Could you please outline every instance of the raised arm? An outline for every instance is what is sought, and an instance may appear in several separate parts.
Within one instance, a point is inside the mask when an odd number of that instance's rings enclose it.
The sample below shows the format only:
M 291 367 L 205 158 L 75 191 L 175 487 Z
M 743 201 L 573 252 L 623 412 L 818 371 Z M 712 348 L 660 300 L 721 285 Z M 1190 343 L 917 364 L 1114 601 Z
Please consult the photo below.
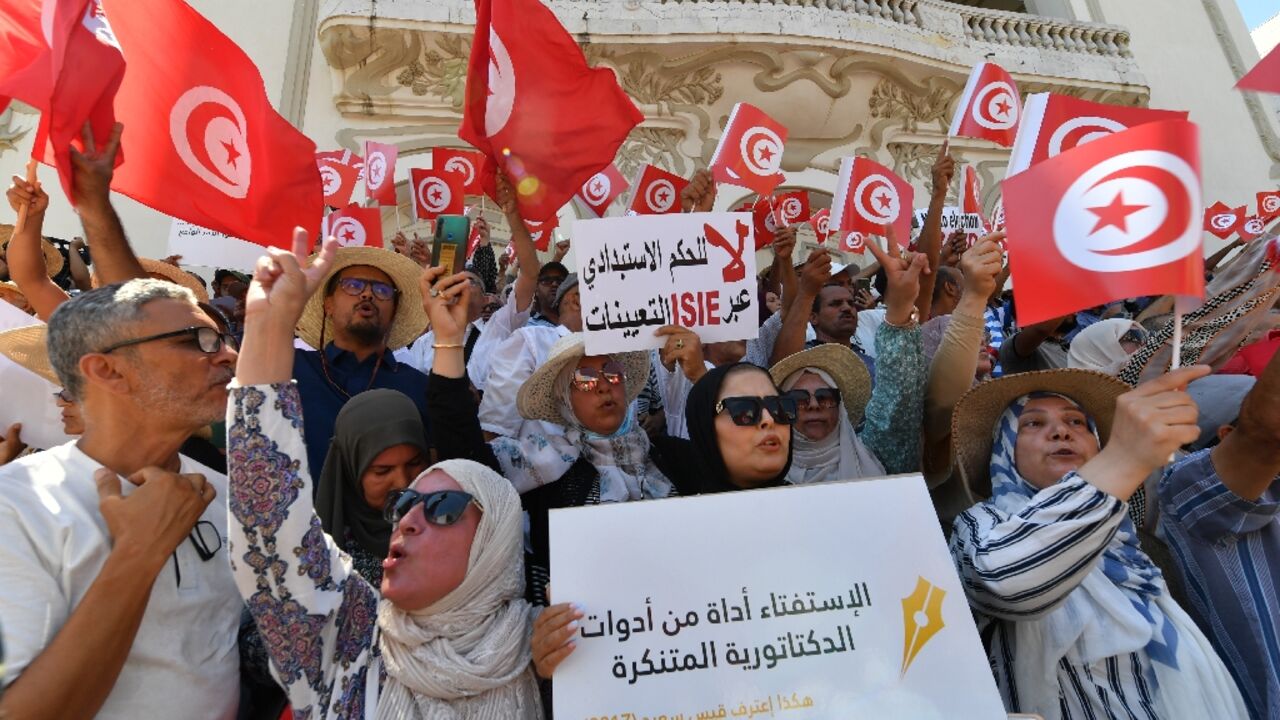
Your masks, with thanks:
M 117 122 L 107 143 L 100 149 L 96 144 L 90 127 L 87 122 L 83 131 L 84 152 L 71 148 L 71 158 L 73 166 L 72 187 L 76 209 L 80 216 L 87 240 L 93 249 L 95 269 L 101 282 L 106 284 L 147 277 L 128 241 L 119 218 L 110 201 L 110 189 L 123 126 Z
M 773 260 L 771 270 L 771 276 L 777 282 L 782 304 L 781 309 L 784 314 L 798 291 L 798 279 L 793 264 L 794 250 L 796 243 L 796 228 L 780 228 L 775 235 L 775 239 L 771 246 L 773 253 Z
M 76 288 L 84 293 L 93 288 L 89 269 L 81 255 L 80 251 L 86 247 L 84 239 L 80 237 L 75 237 L 70 244 L 68 255 L 68 260 L 71 276 Z
M 917 243 L 918 250 L 925 254 L 930 268 L 935 269 L 939 266 L 942 238 L 941 225 L 943 208 L 947 191 L 954 175 L 955 167 L 954 159 L 949 155 L 949 142 L 944 142 L 932 167 L 932 191 L 926 219 Z M 936 273 L 929 273 L 921 278 L 919 294 L 915 301 L 921 323 L 929 319 Z
M 791 304 L 787 306 L 782 316 L 782 326 L 773 348 L 769 361 L 771 365 L 790 355 L 803 350 L 805 345 L 805 327 L 810 321 L 814 302 L 822 288 L 831 277 L 831 261 L 829 252 L 824 248 L 818 248 L 806 260 L 801 272 L 798 288 Z
M 47 321 L 56 307 L 68 299 L 68 295 L 49 278 L 41 245 L 41 233 L 44 219 L 49 203 L 49 197 L 39 186 L 15 175 L 7 192 L 8 202 L 16 213 L 23 206 L 28 207 L 26 221 L 21 231 L 15 233 L 8 245 L 7 255 L 10 277 L 18 286 L 40 319 Z
M 539 265 L 536 248 L 520 213 L 515 191 L 506 177 L 500 173 L 497 178 L 498 202 L 506 218 L 511 231 L 511 242 L 514 246 L 518 271 L 513 292 L 509 302 L 514 303 L 514 311 L 518 313 L 528 309 L 533 299 L 537 284 Z

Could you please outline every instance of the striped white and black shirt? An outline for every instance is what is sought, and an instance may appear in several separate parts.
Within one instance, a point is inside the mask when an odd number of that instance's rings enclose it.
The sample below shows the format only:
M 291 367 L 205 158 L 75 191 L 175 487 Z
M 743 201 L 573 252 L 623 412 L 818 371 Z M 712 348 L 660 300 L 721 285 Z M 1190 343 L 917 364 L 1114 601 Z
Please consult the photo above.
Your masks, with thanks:
M 1057 703 L 1062 720 L 1157 720 L 1151 662 L 1142 651 L 1110 657 L 1089 665 L 1073 663 L 1064 658 L 1057 664 L 1056 687 L 1020 687 L 1015 680 L 1013 664 L 1019 629 L 1058 608 L 1095 567 L 1125 517 L 1126 504 L 1074 475 L 1036 494 L 1021 511 L 1013 515 L 985 502 L 957 517 L 950 548 L 984 640 L 999 690 L 1009 712 L 1040 712 Z

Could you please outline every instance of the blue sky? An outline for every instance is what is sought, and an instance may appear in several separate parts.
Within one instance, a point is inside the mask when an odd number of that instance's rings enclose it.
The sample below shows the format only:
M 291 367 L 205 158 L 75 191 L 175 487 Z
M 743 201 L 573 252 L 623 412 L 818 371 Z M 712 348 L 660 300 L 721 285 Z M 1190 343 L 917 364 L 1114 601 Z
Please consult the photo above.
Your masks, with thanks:
M 1236 0 L 1244 18 L 1246 26 L 1252 30 L 1279 12 L 1280 6 L 1275 0 Z

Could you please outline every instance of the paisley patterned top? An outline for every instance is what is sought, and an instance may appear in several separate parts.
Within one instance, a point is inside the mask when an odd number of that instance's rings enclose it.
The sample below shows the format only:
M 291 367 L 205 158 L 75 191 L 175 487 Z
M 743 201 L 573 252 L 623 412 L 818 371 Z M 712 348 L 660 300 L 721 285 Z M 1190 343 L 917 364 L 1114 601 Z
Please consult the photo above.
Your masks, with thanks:
M 295 383 L 242 387 L 233 382 L 228 406 L 229 548 L 234 579 L 258 627 L 270 657 L 272 674 L 287 692 L 296 720 L 363 718 L 369 665 L 380 667 L 376 627 L 377 591 L 353 569 L 353 561 L 322 529 L 312 503 L 313 491 L 303 439 L 301 402 Z M 386 676 L 379 672 L 379 688 Z

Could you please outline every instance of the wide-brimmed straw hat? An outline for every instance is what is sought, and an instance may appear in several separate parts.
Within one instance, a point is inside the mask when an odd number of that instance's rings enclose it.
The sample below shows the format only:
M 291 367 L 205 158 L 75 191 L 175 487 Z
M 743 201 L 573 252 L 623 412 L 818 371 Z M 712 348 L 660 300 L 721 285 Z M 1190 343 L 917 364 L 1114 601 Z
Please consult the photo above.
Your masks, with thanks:
M 430 321 L 424 309 L 418 282 L 423 270 L 414 261 L 403 255 L 377 247 L 345 247 L 338 250 L 332 267 L 317 290 L 307 302 L 297 326 L 297 336 L 312 348 L 321 349 L 321 335 L 328 341 L 334 337 L 333 328 L 324 315 L 323 305 L 326 290 L 332 278 L 348 266 L 371 266 L 385 273 L 399 292 L 396 307 L 386 345 L 387 349 L 394 350 L 404 347 L 426 332 Z
M 575 364 L 586 355 L 584 339 L 582 333 L 574 333 L 561 338 L 550 348 L 547 360 L 521 385 L 517 398 L 517 409 L 524 418 L 543 421 L 564 426 L 565 420 L 559 408 L 559 400 L 555 391 L 555 382 L 562 369 L 569 363 Z M 628 407 L 638 396 L 648 381 L 650 353 L 642 351 L 609 354 L 624 368 L 625 403 Z
M 65 260 L 61 252 L 47 239 L 42 236 L 41 241 L 41 248 L 44 258 L 47 275 L 52 278 L 58 275 L 64 267 Z M 9 224 L 0 224 L 0 244 L 8 253 L 8 245 L 14 232 L 14 226 Z
M 182 269 L 169 263 L 149 258 L 138 258 L 139 263 L 144 271 L 149 274 L 158 275 L 163 279 L 186 288 L 194 294 L 198 302 L 209 303 L 209 297 L 207 291 L 201 282 Z M 91 286 L 95 288 L 103 285 L 96 271 L 91 277 Z
M 17 284 L 10 281 L 0 281 L 0 301 L 3 301 L 6 295 L 13 295 L 21 297 L 27 304 L 29 307 L 29 303 L 25 295 L 17 285 Z
M 864 361 L 849 347 L 833 343 L 826 343 L 788 356 L 777 363 L 769 371 L 776 385 L 780 387 L 795 372 L 810 367 L 821 369 L 834 379 L 840 392 L 841 400 L 851 423 L 855 428 L 861 422 L 871 395 L 871 377 Z
M 1038 392 L 1058 394 L 1074 400 L 1095 423 L 1102 443 L 1106 443 L 1111 432 L 1117 398 L 1131 389 L 1128 385 L 1107 374 L 1091 370 L 1077 369 L 1056 369 L 1015 374 L 980 383 L 965 394 L 956 404 L 952 418 L 952 434 L 957 466 L 966 485 L 978 496 L 984 498 L 991 495 L 990 464 L 995 424 L 1011 403 L 1022 396 Z
M 0 354 L 10 359 L 22 367 L 56 385 L 61 384 L 50 363 L 46 342 L 46 324 L 38 324 L 0 332 Z

